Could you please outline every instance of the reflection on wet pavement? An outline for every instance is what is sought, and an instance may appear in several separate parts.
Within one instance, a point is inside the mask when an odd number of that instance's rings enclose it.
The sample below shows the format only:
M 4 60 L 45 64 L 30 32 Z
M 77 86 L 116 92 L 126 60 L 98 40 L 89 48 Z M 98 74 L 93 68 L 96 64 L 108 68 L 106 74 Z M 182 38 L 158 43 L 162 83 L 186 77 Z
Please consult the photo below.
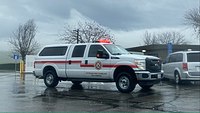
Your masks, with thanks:
M 26 75 L 26 81 L 20 80 L 19 76 L 3 76 L 2 77 L 0 73 L 1 90 L 2 88 L 0 102 L 1 103 L 0 110 L 2 112 L 51 112 L 49 111 L 56 112 L 72 111 L 75 112 L 153 112 L 157 111 L 159 112 L 163 111 L 172 112 L 200 112 L 200 86 L 199 82 L 193 83 L 187 83 L 179 85 L 176 85 L 168 81 L 165 81 L 152 87 L 152 89 L 146 90 L 141 89 L 138 85 L 132 93 L 128 94 L 120 93 L 116 88 L 115 83 L 90 83 L 84 82 L 80 85 L 74 85 L 70 82 L 62 82 L 55 88 L 48 88 L 44 85 L 43 80 L 35 80 L 32 74 Z

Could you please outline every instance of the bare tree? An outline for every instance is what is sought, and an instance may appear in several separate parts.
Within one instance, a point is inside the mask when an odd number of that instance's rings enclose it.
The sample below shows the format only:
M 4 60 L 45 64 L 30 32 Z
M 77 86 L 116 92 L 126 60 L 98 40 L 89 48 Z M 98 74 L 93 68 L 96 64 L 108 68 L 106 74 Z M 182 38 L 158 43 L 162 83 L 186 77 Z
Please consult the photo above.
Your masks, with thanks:
M 152 43 L 152 42 L 151 39 L 152 41 L 151 37 L 151 33 L 149 33 L 146 31 L 145 30 L 143 41 L 145 45 L 151 45 Z
M 36 30 L 36 24 L 35 24 L 33 19 L 29 20 L 24 24 L 20 25 L 19 26 L 15 32 L 13 32 L 13 34 L 9 40 L 9 42 L 12 46 L 13 51 L 19 53 L 21 56 L 23 61 L 25 61 L 26 54 L 27 55 L 32 54 L 38 49 L 39 45 L 39 43 L 35 40 Z
M 181 34 L 181 33 L 173 31 L 171 32 L 166 32 L 155 34 L 154 32 L 153 34 L 149 33 L 146 31 L 144 35 L 143 41 L 145 45 L 149 45 L 160 44 L 165 44 L 170 43 L 178 45 L 186 44 L 189 43 L 185 40 L 184 35 Z
M 144 35 L 143 41 L 145 45 L 150 45 L 159 44 L 158 40 L 154 32 L 153 34 L 148 32 L 147 30 Z
M 157 36 L 159 40 L 160 44 L 165 44 L 170 43 L 178 45 L 185 44 L 189 43 L 185 40 L 184 35 L 182 35 L 182 34 L 178 32 L 173 31 L 171 32 L 165 32 L 157 35 Z
M 184 17 L 187 25 L 192 26 L 193 27 L 196 34 L 197 34 L 197 38 L 200 39 L 200 9 L 196 8 L 195 8 L 191 10 L 186 13 Z
M 61 40 L 65 41 L 65 43 L 77 43 L 79 42 L 84 43 L 88 43 L 93 42 L 99 39 L 100 38 L 107 38 L 111 40 L 113 43 L 114 41 L 114 36 L 109 33 L 111 32 L 104 27 L 95 22 L 82 22 L 84 23 L 79 22 L 77 28 L 75 28 L 69 25 L 66 25 L 64 28 L 64 32 L 59 36 L 61 36 Z

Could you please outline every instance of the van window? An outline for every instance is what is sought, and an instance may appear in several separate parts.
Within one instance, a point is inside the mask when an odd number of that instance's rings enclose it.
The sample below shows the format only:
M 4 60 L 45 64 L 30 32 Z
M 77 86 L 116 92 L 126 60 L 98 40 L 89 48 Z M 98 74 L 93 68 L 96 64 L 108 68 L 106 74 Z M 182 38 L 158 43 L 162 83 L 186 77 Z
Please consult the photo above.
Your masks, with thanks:
M 60 46 L 58 47 L 45 47 L 39 54 L 39 56 L 61 56 L 65 55 L 66 52 L 68 47 L 66 46 Z
M 183 60 L 183 54 L 181 53 L 176 53 L 178 54 L 174 54 L 170 55 L 169 60 L 170 63 L 175 62 L 182 62 Z
M 175 62 L 182 62 L 183 60 L 183 54 L 182 53 L 178 53 L 176 56 Z
M 169 59 L 169 63 L 171 63 L 175 61 L 175 54 L 171 54 L 173 55 L 170 55 Z
M 102 53 L 107 53 L 105 49 L 100 45 L 91 45 L 89 51 L 88 57 L 96 57 L 97 52 L 98 50 L 102 50 L 104 52 Z
M 187 56 L 187 61 L 190 62 L 200 62 L 200 53 L 188 53 Z
M 169 55 L 164 62 L 165 63 L 169 63 Z
M 86 47 L 86 45 L 77 45 L 76 47 L 75 45 L 72 55 L 72 57 L 83 57 L 84 56 L 84 52 Z

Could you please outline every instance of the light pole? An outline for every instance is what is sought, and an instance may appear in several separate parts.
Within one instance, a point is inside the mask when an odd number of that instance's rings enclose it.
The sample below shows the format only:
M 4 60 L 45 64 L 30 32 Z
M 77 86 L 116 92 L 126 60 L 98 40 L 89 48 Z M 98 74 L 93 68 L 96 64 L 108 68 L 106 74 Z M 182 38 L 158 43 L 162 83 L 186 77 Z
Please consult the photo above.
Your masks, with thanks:
M 77 29 L 72 31 L 76 32 L 76 36 L 77 44 L 79 43 L 79 29 Z

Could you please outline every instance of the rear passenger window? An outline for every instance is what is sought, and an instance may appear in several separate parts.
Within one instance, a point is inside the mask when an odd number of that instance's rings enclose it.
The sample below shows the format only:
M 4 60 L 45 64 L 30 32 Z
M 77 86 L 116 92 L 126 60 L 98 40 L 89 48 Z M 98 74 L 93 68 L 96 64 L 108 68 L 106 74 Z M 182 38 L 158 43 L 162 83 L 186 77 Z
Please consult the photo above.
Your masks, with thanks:
M 86 47 L 86 45 L 77 45 L 76 47 L 75 45 L 72 55 L 72 57 L 83 57 L 84 56 L 84 52 Z
M 200 62 L 200 53 L 188 53 L 187 56 L 187 61 L 190 62 Z
M 65 55 L 66 52 L 68 47 L 66 46 L 62 46 L 58 47 L 47 47 L 42 50 L 39 55 L 40 56 L 61 56 Z

